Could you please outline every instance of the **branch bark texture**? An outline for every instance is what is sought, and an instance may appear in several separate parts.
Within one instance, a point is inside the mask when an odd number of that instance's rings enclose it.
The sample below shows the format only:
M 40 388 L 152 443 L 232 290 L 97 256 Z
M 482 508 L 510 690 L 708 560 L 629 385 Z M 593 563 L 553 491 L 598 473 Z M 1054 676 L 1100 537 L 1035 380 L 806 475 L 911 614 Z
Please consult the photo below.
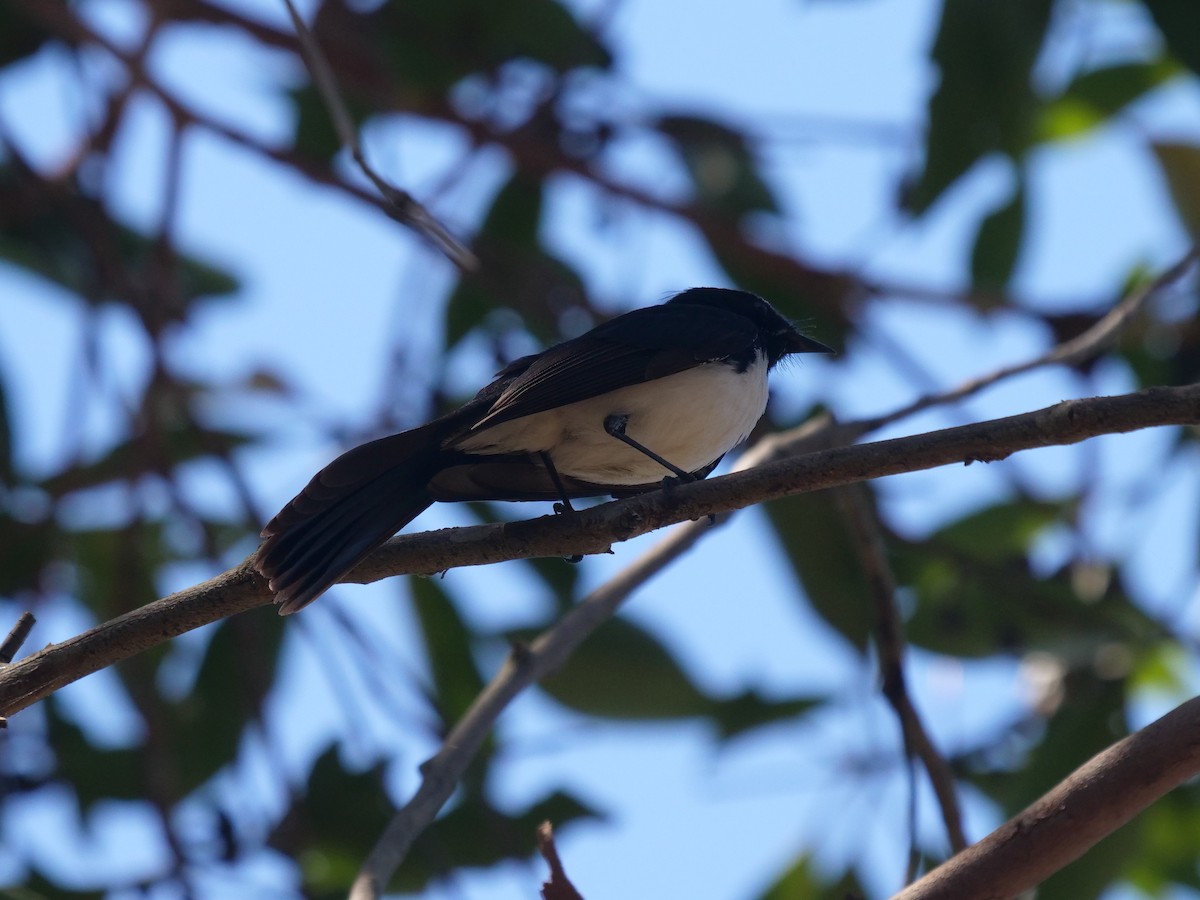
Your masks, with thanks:
M 1176 786 L 1200 772 L 1200 698 L 1192 698 L 1161 718 L 1095 756 L 1039 800 L 978 843 L 955 856 L 898 894 L 894 900 L 1001 900 L 1019 895 L 1070 863 Z
M 512 559 L 608 552 L 612 545 L 677 522 L 747 507 L 778 497 L 952 464 L 996 461 L 1022 450 L 1075 443 L 1099 435 L 1172 425 L 1200 425 L 1200 385 L 1152 388 L 1130 394 L 1067 401 L 1032 412 L 896 439 L 835 448 L 772 462 L 749 470 L 609 503 L 568 516 L 548 516 L 517 522 L 439 530 L 395 538 L 347 576 L 346 581 L 365 583 L 400 574 L 432 574 L 458 566 L 487 564 Z M 197 627 L 270 602 L 271 597 L 264 580 L 252 570 L 253 555 L 219 576 L 117 617 L 67 641 L 50 646 L 0 670 L 0 716 L 11 715 L 77 679 Z

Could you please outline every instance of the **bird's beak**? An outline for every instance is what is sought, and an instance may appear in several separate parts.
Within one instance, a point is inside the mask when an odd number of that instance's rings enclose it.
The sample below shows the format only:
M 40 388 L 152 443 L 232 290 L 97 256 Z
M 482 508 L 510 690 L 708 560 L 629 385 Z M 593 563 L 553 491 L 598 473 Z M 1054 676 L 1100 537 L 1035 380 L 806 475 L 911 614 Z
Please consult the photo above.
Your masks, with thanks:
M 833 349 L 816 340 L 804 336 L 797 331 L 793 331 L 788 337 L 786 344 L 787 353 L 836 353 Z

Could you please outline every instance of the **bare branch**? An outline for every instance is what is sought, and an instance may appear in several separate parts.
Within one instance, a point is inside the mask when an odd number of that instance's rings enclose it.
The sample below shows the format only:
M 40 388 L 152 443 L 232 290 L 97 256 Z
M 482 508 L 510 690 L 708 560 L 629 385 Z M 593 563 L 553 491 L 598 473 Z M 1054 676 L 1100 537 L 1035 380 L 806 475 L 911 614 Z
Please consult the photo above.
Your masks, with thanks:
M 611 545 L 674 523 L 750 506 L 778 497 L 951 464 L 998 460 L 1021 450 L 1074 443 L 1096 436 L 1159 426 L 1200 424 L 1200 385 L 1152 388 L 1130 394 L 1068 401 L 1037 411 L 891 440 L 840 447 L 773 462 L 745 471 L 608 503 L 568 516 L 545 516 L 531 520 L 433 531 L 393 538 L 342 580 L 364 584 L 399 574 L 431 574 L 459 566 L 488 564 L 505 560 L 607 552 Z M 68 683 L 192 629 L 271 601 L 265 581 L 253 571 L 253 554 L 236 567 L 208 581 L 146 605 L 0 670 L 0 716 L 23 709 Z
M 907 690 L 904 666 L 906 643 L 896 598 L 897 585 L 883 545 L 875 512 L 868 503 L 863 485 L 851 485 L 836 492 L 842 514 L 850 527 L 876 608 L 875 629 L 883 693 L 899 719 L 906 755 L 920 760 L 928 775 L 940 808 L 952 849 L 958 853 L 967 846 L 952 770 L 933 742 Z M 918 861 L 914 820 L 910 866 Z M 917 870 L 913 867 L 906 881 L 912 880 Z
M 663 551 L 660 545 L 634 562 L 622 572 L 589 595 L 528 646 L 515 648 L 494 678 L 480 694 L 445 739 L 437 754 L 421 767 L 422 783 L 410 801 L 394 816 L 365 861 L 349 895 L 350 900 L 374 900 L 379 897 L 405 857 L 415 838 L 426 828 L 452 794 L 464 772 L 487 737 L 498 716 L 522 690 L 560 667 L 580 643 L 600 625 L 609 619 L 622 602 L 651 577 L 666 567 L 678 554 Z M 678 529 L 679 540 L 695 541 L 696 529 Z
M 419 232 L 434 244 L 457 266 L 464 272 L 474 271 L 480 265 L 477 257 L 448 231 L 426 208 L 407 192 L 394 186 L 376 172 L 367 160 L 352 119 L 338 89 L 335 77 L 313 34 L 297 11 L 292 0 L 284 0 L 297 35 L 303 58 L 326 105 L 339 138 L 366 177 L 372 182 L 385 200 L 388 213 L 391 217 Z
M 1000 900 L 1021 894 L 1068 864 L 1176 786 L 1200 773 L 1200 698 L 1193 698 L 1144 728 L 1098 754 L 1020 814 L 976 844 L 951 859 L 897 895 L 896 900 Z
M 1200 257 L 1200 244 L 1193 244 L 1179 261 L 1128 294 L 1086 331 L 1075 338 L 1057 345 L 1041 356 L 997 370 L 985 376 L 972 379 L 945 393 L 924 396 L 896 411 L 859 422 L 863 433 L 875 430 L 935 406 L 957 402 L 1015 376 L 1054 364 L 1076 365 L 1097 355 L 1109 346 L 1124 327 L 1149 299 L 1181 279 Z
M 21 614 L 8 635 L 0 645 L 0 664 L 6 664 L 10 663 L 28 636 L 36 620 L 31 612 L 26 611 Z
M 537 842 L 539 851 L 547 863 L 550 870 L 550 880 L 544 883 L 541 892 L 543 900 L 584 900 L 567 876 L 556 848 L 552 823 L 548 821 L 541 823 L 537 831 Z

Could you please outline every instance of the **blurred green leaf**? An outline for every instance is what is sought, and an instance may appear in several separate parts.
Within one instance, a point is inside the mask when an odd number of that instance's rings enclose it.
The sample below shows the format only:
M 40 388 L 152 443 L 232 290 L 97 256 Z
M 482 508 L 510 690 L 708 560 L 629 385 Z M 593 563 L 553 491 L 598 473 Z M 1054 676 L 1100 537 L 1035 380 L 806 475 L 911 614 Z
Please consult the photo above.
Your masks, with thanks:
M 1062 520 L 1070 508 L 1065 504 L 1018 498 L 1009 502 L 999 503 L 969 514 L 939 530 L 934 540 L 937 544 L 977 560 L 993 563 L 1024 559 L 1038 536 L 1048 527 Z
M 16 482 L 15 460 L 13 453 L 13 424 L 10 417 L 11 413 L 8 400 L 8 388 L 6 382 L 0 377 L 0 490 L 10 487 Z
M 144 753 L 141 748 L 117 748 L 97 746 L 78 725 L 64 717 L 60 704 L 53 699 L 45 704 L 48 742 L 54 753 L 55 777 L 72 788 L 82 812 L 88 813 L 96 803 L 105 800 L 137 800 L 145 796 L 147 789 Z
M 327 105 L 322 95 L 312 84 L 291 90 L 288 94 L 295 120 L 292 144 L 295 151 L 302 156 L 315 161 L 330 161 L 344 148 Z M 372 110 L 357 101 L 355 97 L 342 96 L 342 101 L 355 128 L 360 129 Z
M 558 671 L 540 682 L 541 688 L 557 701 L 574 710 L 590 715 L 619 719 L 667 719 L 703 716 L 714 709 L 714 701 L 698 689 L 683 671 L 667 648 L 649 632 L 623 617 L 616 617 L 597 628 Z
M 1195 73 L 1200 75 L 1200 10 L 1194 0 L 1141 0 L 1150 12 L 1172 54 Z
M 873 622 L 873 605 L 870 592 L 854 542 L 831 492 L 825 491 L 777 499 L 766 505 L 766 511 L 785 550 L 788 559 L 809 601 L 818 614 L 861 652 L 866 649 Z
M 443 724 L 448 728 L 460 719 L 484 686 L 472 653 L 472 635 L 460 617 L 453 603 L 435 578 L 411 578 L 409 584 L 414 608 L 421 626 L 423 641 L 435 695 L 432 699 Z
M 1200 236 L 1200 145 L 1159 142 L 1151 145 L 1165 178 L 1173 203 L 1183 225 L 1193 236 Z
M 1190 653 L 1174 641 L 1164 641 L 1140 655 L 1130 676 L 1129 683 L 1131 691 L 1139 693 L 1152 691 L 1162 695 L 1184 698 L 1190 695 L 1189 674 L 1193 661 Z
M 1162 58 L 1147 62 L 1126 63 L 1089 71 L 1075 78 L 1062 94 L 1041 108 L 1038 128 L 1039 140 L 1052 141 L 1078 137 L 1107 122 L 1127 106 L 1181 73 L 1180 67 L 1173 60 Z
M 1077 660 L 1089 657 L 1105 644 L 1141 643 L 1161 636 L 1161 628 L 1130 604 L 1130 599 L 1111 587 L 1100 599 L 1080 598 L 1066 572 L 1047 578 L 1036 577 L 1021 563 L 997 564 L 968 559 L 953 553 L 937 554 L 914 550 L 895 554 L 897 575 L 917 594 L 917 608 L 906 628 L 910 642 L 937 652 L 956 656 L 982 658 L 999 653 L 1042 649 Z
M 155 573 L 170 557 L 164 535 L 164 524 L 158 521 L 136 520 L 122 528 L 60 531 L 59 538 L 63 547 L 63 555 L 73 564 L 75 581 L 75 596 L 102 620 L 153 601 L 158 597 Z
M 626 618 L 618 616 L 600 626 L 558 671 L 540 681 L 542 690 L 567 707 L 583 714 L 620 720 L 664 720 L 703 717 L 712 721 L 722 739 L 729 739 L 751 729 L 781 721 L 791 721 L 813 708 L 818 701 L 808 697 L 768 699 L 751 689 L 727 699 L 713 697 L 696 687 L 669 651 L 655 636 Z M 509 639 L 527 641 L 537 636 L 535 630 L 512 634 Z
M 737 221 L 742 216 L 755 211 L 779 212 L 779 207 L 772 191 L 760 174 L 758 164 L 743 133 L 711 119 L 695 116 L 674 115 L 661 117 L 657 123 L 659 131 L 673 142 L 691 178 L 697 206 Z
M 336 746 L 331 746 L 315 760 L 302 792 L 295 796 L 292 806 L 268 838 L 269 845 L 298 860 L 307 891 L 340 891 L 342 895 L 357 874 L 364 858 L 381 833 L 392 815 L 393 807 L 385 790 L 382 764 L 363 771 L 351 771 L 342 764 Z
M 506 264 L 503 259 L 517 257 L 531 259 L 539 253 L 538 236 L 544 193 L 544 184 L 518 172 L 508 180 L 497 193 L 483 221 L 477 243 L 486 246 L 485 254 L 504 268 L 494 276 L 503 279 L 506 271 L 510 278 L 516 262 Z M 462 276 L 448 302 L 446 313 L 446 345 L 452 348 L 469 332 L 481 324 L 494 309 L 496 296 L 482 276 Z
M 1138 825 L 1136 821 L 1117 830 L 1100 841 L 1080 857 L 1044 880 L 1036 888 L 1036 900 L 1089 900 L 1110 896 L 1113 885 L 1136 859 L 1139 849 Z
M 102 900 L 110 895 L 108 891 L 102 890 L 71 889 L 51 881 L 35 870 L 21 880 L 20 885 L 0 886 L 0 900 Z
M 1173 896 L 1170 889 L 1185 886 L 1200 891 L 1200 871 L 1197 864 L 1195 835 L 1200 833 L 1200 788 L 1193 782 L 1178 787 L 1158 800 L 1124 829 L 1137 832 L 1138 845 L 1121 874 L 1136 888 L 1153 897 Z
M 940 72 L 940 84 L 930 100 L 927 151 L 924 169 L 916 183 L 907 191 L 904 206 L 917 216 L 926 212 L 948 187 L 985 156 L 997 152 L 1019 161 L 1032 139 L 1039 105 L 1031 86 L 1031 71 L 1041 49 L 1053 5 L 1052 0 L 946 0 L 932 57 Z
M 786 872 L 764 893 L 759 896 L 757 900 L 836 900 L 867 896 L 852 872 L 846 871 L 835 883 L 823 876 L 814 864 L 810 854 L 806 852 L 800 855 Z
M 403 893 L 420 891 L 435 879 L 450 876 L 455 869 L 485 867 L 509 860 L 526 860 L 536 851 L 536 830 L 542 822 L 551 821 L 557 830 L 574 821 L 603 818 L 598 812 L 568 793 L 555 791 L 516 814 L 506 813 L 472 795 L 440 817 L 416 839 L 409 856 L 389 887 L 393 890 Z
M 462 276 L 450 297 L 446 313 L 446 344 L 451 348 L 466 334 L 486 322 L 491 314 L 501 305 L 516 312 L 524 324 L 541 343 L 549 343 L 559 338 L 559 317 L 569 309 L 586 307 L 586 292 L 582 278 L 574 269 L 545 250 L 538 241 L 543 213 L 544 183 L 518 171 L 498 192 L 487 214 L 474 246 L 483 264 L 478 272 Z
M 914 544 L 893 538 L 892 561 L 899 583 L 916 595 L 916 609 L 905 628 L 912 643 L 954 656 L 983 657 L 1000 653 L 1042 649 L 1077 661 L 1088 660 L 1105 644 L 1145 646 L 1162 638 L 1162 628 L 1138 609 L 1105 572 L 1103 584 L 1091 577 L 1087 586 L 1069 568 L 1043 577 L 1032 572 L 1027 553 L 1037 533 L 1056 520 L 1067 507 L 1019 499 L 993 506 L 949 524 L 925 540 Z
M 21 4 L 0 4 L 0 70 L 33 54 L 53 38 L 49 32 L 21 14 Z
M 6 213 L 0 220 L 0 259 L 42 277 L 91 302 L 117 302 L 133 307 L 145 321 L 157 324 L 183 319 L 194 300 L 232 295 L 240 286 L 231 274 L 191 256 L 176 257 L 168 274 L 164 266 L 160 241 L 114 219 L 108 209 L 80 191 L 76 185 L 50 182 L 11 160 L 0 162 L 0 208 Z M 157 290 L 159 283 L 169 283 L 171 290 Z
M 580 566 L 569 564 L 558 558 L 529 559 L 526 562 L 556 598 L 559 609 L 564 611 L 570 607 L 576 594 L 580 579 Z
M 716 701 L 714 710 L 709 714 L 715 722 L 722 739 L 729 739 L 756 728 L 780 722 L 791 722 L 813 709 L 821 701 L 807 697 L 801 697 L 779 700 L 771 700 L 763 697 L 757 691 L 749 690 L 731 699 Z
M 167 423 L 162 428 L 140 433 L 117 444 L 92 462 L 71 466 L 41 482 L 38 486 L 54 497 L 119 481 L 132 481 L 143 475 L 154 473 L 166 475 L 182 463 L 212 455 L 227 455 L 236 448 L 250 444 L 254 438 L 238 432 L 203 427 L 188 421 Z
M 1007 284 L 1011 277 L 1019 256 L 1026 218 L 1026 195 L 1024 179 L 1020 178 L 1010 199 L 983 219 L 976 235 L 971 257 L 972 282 L 976 287 L 998 289 Z
M 237 751 L 248 727 L 260 721 L 264 702 L 274 682 L 283 629 L 277 618 L 257 613 L 258 621 L 245 617 L 219 622 L 205 652 L 200 668 L 189 692 L 165 711 L 163 719 L 170 722 L 169 740 L 175 775 L 173 781 L 184 796 L 204 784 L 223 767 L 237 758 Z
M 521 59 L 538 63 L 558 74 L 581 67 L 608 68 L 613 56 L 591 31 L 581 26 L 568 7 L 553 0 L 507 0 L 501 5 L 480 0 L 405 0 L 381 3 L 365 13 L 343 3 L 322 3 L 313 30 L 334 59 L 355 58 L 359 68 L 377 66 L 378 93 L 397 92 L 390 100 L 412 106 L 426 106 L 468 75 L 493 73 L 505 65 Z
M 57 523 L 51 518 L 40 516 L 37 521 L 25 521 L 8 515 L 8 509 L 18 498 L 10 494 L 0 506 L 0 596 L 13 597 L 19 592 L 34 589 L 40 582 L 44 568 L 49 564 L 62 543 L 59 539 Z

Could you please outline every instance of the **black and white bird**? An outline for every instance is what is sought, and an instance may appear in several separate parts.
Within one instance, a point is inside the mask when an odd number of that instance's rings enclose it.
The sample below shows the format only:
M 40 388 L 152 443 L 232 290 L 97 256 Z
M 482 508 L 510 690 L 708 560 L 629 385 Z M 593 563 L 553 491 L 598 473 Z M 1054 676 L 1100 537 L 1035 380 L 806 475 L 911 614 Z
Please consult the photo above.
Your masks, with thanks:
M 832 351 L 802 334 L 764 299 L 738 290 L 694 287 L 661 304 L 623 314 L 578 337 L 510 363 L 466 405 L 420 427 L 357 446 L 329 464 L 266 525 L 255 567 L 268 581 L 282 615 L 304 607 L 435 501 L 494 500 L 559 500 L 569 509 L 569 499 L 605 495 L 623 496 L 657 488 L 667 479 L 692 480 L 706 477 L 726 453 L 745 439 L 766 409 L 769 371 L 788 354 Z

